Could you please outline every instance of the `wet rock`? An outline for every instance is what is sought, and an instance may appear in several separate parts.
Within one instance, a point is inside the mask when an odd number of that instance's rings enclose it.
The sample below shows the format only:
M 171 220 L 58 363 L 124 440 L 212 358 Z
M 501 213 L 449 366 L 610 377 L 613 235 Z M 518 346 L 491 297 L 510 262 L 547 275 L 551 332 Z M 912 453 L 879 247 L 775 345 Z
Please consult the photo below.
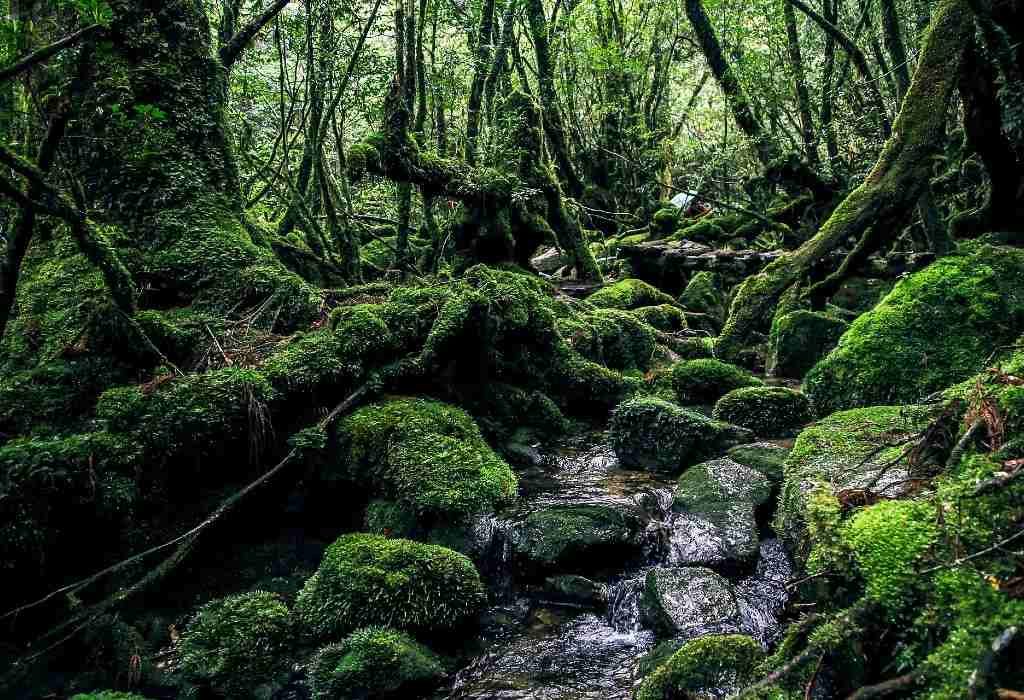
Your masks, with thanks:
M 721 279 L 723 288 L 730 288 L 750 275 L 758 273 L 781 255 L 778 251 L 766 252 L 743 250 L 714 250 L 709 246 L 691 241 L 660 241 L 621 246 L 619 255 L 628 262 L 635 276 L 671 293 L 680 294 L 695 274 L 704 271 L 716 273 Z
M 822 313 L 800 310 L 782 316 L 773 326 L 769 344 L 767 363 L 768 376 L 800 379 L 823 357 L 837 345 L 840 338 L 850 325 L 844 321 L 828 316 Z
M 637 398 L 625 402 L 617 407 L 612 415 L 610 435 L 612 445 L 623 466 L 628 468 L 643 469 L 656 473 L 677 474 L 687 467 L 706 459 L 723 453 L 729 448 L 750 438 L 752 434 L 749 430 L 711 419 L 701 414 L 660 399 L 650 398 Z
M 554 246 L 543 251 L 531 259 L 531 263 L 537 271 L 546 274 L 553 274 L 566 265 L 567 261 L 564 255 Z
M 646 540 L 647 514 L 633 503 L 611 501 L 607 503 L 590 503 L 552 506 L 529 514 L 524 520 L 512 528 L 512 547 L 519 568 L 527 577 L 542 573 L 557 572 L 578 574 L 595 572 L 622 565 L 642 554 Z
M 546 600 L 558 603 L 597 608 L 606 605 L 608 601 L 608 589 L 606 585 L 578 575 L 559 575 L 546 578 L 538 593 Z
M 753 678 L 758 662 L 765 656 L 760 645 L 750 637 L 739 635 L 723 635 L 706 637 L 684 643 L 650 675 L 646 678 L 634 694 L 635 700 L 662 700 L 666 698 L 685 698 L 695 700 L 708 700 L 733 696 Z
M 726 570 L 736 570 L 751 567 L 760 552 L 756 510 L 770 499 L 771 489 L 768 479 L 759 472 L 728 459 L 719 459 L 696 466 L 688 470 L 679 480 L 674 497 L 673 507 L 678 513 L 672 522 L 670 561 L 674 564 L 704 566 Z
M 647 625 L 665 635 L 691 638 L 715 632 L 734 631 L 739 627 L 739 610 L 734 590 L 727 580 L 709 569 L 703 568 L 656 568 L 647 573 L 641 603 L 642 616 Z
M 735 447 L 726 452 L 729 458 L 740 464 L 760 472 L 774 485 L 780 484 L 783 479 L 785 461 L 792 449 L 769 442 L 759 442 Z

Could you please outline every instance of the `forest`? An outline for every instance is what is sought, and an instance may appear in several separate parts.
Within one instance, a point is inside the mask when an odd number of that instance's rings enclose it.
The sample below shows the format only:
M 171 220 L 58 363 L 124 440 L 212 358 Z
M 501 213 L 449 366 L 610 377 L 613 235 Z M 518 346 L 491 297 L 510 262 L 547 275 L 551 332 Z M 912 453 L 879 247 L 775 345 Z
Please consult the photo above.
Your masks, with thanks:
M 0 586 L 0 697 L 27 700 L 870 700 L 1024 700 L 1024 0 L 0 0 Z

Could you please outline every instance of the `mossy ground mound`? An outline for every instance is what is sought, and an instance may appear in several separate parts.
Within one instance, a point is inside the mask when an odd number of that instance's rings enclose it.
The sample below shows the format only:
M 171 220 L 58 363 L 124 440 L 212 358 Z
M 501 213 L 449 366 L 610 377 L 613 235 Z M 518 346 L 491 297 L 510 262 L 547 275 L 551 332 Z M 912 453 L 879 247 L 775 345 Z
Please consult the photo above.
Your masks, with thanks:
M 863 406 L 912 403 L 978 373 L 996 349 L 1012 343 L 1024 328 L 1024 251 L 1019 249 L 972 244 L 964 246 L 957 255 L 946 257 L 901 281 L 874 309 L 857 319 L 843 336 L 838 347 L 814 367 L 805 379 L 805 388 L 819 414 L 826 415 L 838 410 Z
M 327 549 L 319 569 L 307 582 L 297 600 L 295 611 L 301 632 L 310 638 L 323 641 L 340 640 L 356 629 L 376 625 L 390 626 L 403 631 L 442 636 L 465 626 L 474 620 L 484 604 L 484 591 L 479 575 L 472 562 L 464 556 L 442 547 L 366 534 L 350 534 L 341 537 Z
M 686 643 L 642 682 L 634 694 L 634 700 L 682 700 L 704 691 L 720 692 L 724 689 L 734 692 L 742 687 L 743 683 L 751 678 L 763 653 L 758 643 L 750 637 L 738 635 L 706 637 Z

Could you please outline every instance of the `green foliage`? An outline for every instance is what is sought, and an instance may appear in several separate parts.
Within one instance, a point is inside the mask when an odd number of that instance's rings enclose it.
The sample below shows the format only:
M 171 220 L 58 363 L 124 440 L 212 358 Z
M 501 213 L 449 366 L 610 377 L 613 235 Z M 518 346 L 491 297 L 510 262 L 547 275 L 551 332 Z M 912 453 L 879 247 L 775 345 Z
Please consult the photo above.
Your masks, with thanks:
M 994 350 L 1015 340 L 1024 327 L 1024 250 L 965 244 L 959 254 L 945 257 L 900 282 L 876 308 L 857 319 L 832 353 L 825 357 L 805 378 L 805 388 L 820 415 L 851 407 L 914 401 L 963 380 L 978 372 Z
M 750 637 L 737 635 L 703 637 L 686 643 L 649 676 L 645 678 L 634 694 L 634 700 L 682 700 L 691 696 L 695 691 L 709 691 L 724 687 L 735 687 L 750 678 L 763 653 L 759 644 Z
M 714 419 L 735 424 L 753 431 L 757 434 L 765 436 L 785 436 L 793 433 L 813 420 L 809 400 L 802 393 L 782 387 L 755 386 L 736 389 L 728 393 L 716 403 L 713 413 Z
M 712 403 L 729 392 L 739 388 L 760 386 L 762 382 L 747 371 L 735 366 L 713 359 L 697 359 L 679 363 L 673 367 L 672 374 L 673 387 L 680 402 L 686 404 Z
M 662 304 L 675 305 L 675 301 L 672 297 L 664 293 L 647 283 L 637 279 L 626 279 L 601 288 L 586 299 L 596 307 L 630 310 L 648 306 L 654 306 Z
M 291 646 L 294 634 L 288 609 L 276 594 L 256 591 L 216 600 L 202 607 L 181 637 L 178 648 L 180 671 L 187 684 L 193 687 L 210 689 L 225 698 L 246 697 L 269 697 L 270 689 L 281 682 L 281 677 L 289 668 L 287 653 Z
M 108 690 L 98 691 L 88 693 L 80 693 L 71 697 L 71 700 L 149 700 L 143 696 L 138 694 L 127 692 Z
M 444 668 L 436 655 L 404 633 L 383 627 L 369 627 L 355 631 L 341 642 L 324 647 L 317 652 L 310 666 L 310 687 L 314 700 L 342 700 L 355 697 L 376 698 L 399 697 L 427 689 L 442 678 Z
M 472 622 L 484 603 L 484 590 L 478 573 L 469 558 L 443 547 L 367 534 L 349 534 L 341 537 L 328 547 L 318 570 L 307 582 L 297 599 L 295 611 L 303 634 L 312 639 L 323 641 L 336 640 L 357 629 L 373 625 L 391 626 L 404 631 L 434 635 L 450 633 Z
M 487 445 L 472 418 L 461 409 L 434 401 L 411 398 L 400 398 L 364 407 L 344 418 L 337 427 L 338 448 L 332 454 L 344 477 L 374 492 L 379 497 L 395 500 L 418 514 L 437 516 L 449 521 L 456 521 L 471 515 L 496 509 L 513 501 L 516 495 L 517 481 L 509 466 Z

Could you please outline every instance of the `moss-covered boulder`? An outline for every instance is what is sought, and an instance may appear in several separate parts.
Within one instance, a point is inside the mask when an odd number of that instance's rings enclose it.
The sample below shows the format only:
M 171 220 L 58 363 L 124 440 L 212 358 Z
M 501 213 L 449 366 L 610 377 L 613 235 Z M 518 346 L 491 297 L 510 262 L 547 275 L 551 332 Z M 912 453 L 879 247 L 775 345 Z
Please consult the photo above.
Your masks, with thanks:
M 71 696 L 71 700 L 149 700 L 145 697 L 135 693 L 121 691 L 107 690 L 97 691 L 87 693 L 81 693 Z
M 651 229 L 652 237 L 657 237 L 662 238 L 671 234 L 675 231 L 679 224 L 682 213 L 676 206 L 669 206 L 658 210 L 654 214 L 651 221 Z
M 669 304 L 662 304 L 654 306 L 647 306 L 636 309 L 632 312 L 645 323 L 658 330 L 671 333 L 687 329 L 688 325 L 685 314 L 677 307 Z
M 336 640 L 359 628 L 376 625 L 384 625 L 416 633 L 442 635 L 461 628 L 474 620 L 485 600 L 483 585 L 473 563 L 466 557 L 443 547 L 367 534 L 349 534 L 341 537 L 328 548 L 316 573 L 307 582 L 296 600 L 295 612 L 302 633 L 310 638 L 323 641 Z
M 608 602 L 608 586 L 583 576 L 572 574 L 564 574 L 547 577 L 538 591 L 539 596 L 545 600 L 572 605 L 597 608 L 604 608 Z
M 767 502 L 771 494 L 771 487 L 767 478 L 759 472 L 726 458 L 706 462 L 690 468 L 678 480 L 673 500 L 673 508 L 678 514 L 672 521 L 671 560 L 673 564 L 706 566 L 710 568 L 732 570 L 748 568 L 756 560 L 759 549 L 757 510 Z
M 785 462 L 792 449 L 770 442 L 758 442 L 735 447 L 726 452 L 729 458 L 740 464 L 758 471 L 767 477 L 774 486 L 782 483 Z
M 734 590 L 728 581 L 709 569 L 693 567 L 679 568 L 654 568 L 646 574 L 640 605 L 642 617 L 646 625 L 667 636 L 692 637 L 715 632 L 735 631 L 739 622 L 739 609 Z
M 800 379 L 823 357 L 837 345 L 840 338 L 850 326 L 845 321 L 831 317 L 823 313 L 803 310 L 797 310 L 784 315 L 773 323 L 769 341 L 767 364 L 767 371 L 770 376 Z
M 730 696 L 738 691 L 751 680 L 763 655 L 760 645 L 752 638 L 740 635 L 707 636 L 686 643 L 644 680 L 634 693 L 634 700 L 683 700 L 687 698 L 711 696 L 716 697 Z
M 698 337 L 679 339 L 673 346 L 673 350 L 679 356 L 681 360 L 708 359 L 713 357 L 714 347 L 714 339 L 708 335 L 704 337 Z
M 679 303 L 689 312 L 704 314 L 714 321 L 719 327 L 724 323 L 728 307 L 728 300 L 721 286 L 721 280 L 714 273 L 707 271 L 702 271 L 693 275 L 679 299 Z
M 588 503 L 552 506 L 530 513 L 522 522 L 515 525 L 512 532 L 512 546 L 517 568 L 529 577 L 552 573 L 588 574 L 601 571 L 639 558 L 646 544 L 648 517 L 644 511 L 634 504 L 626 502 Z
M 858 318 L 843 336 L 838 346 L 805 376 L 805 389 L 820 415 L 853 407 L 916 402 L 932 393 L 966 379 L 978 372 L 996 349 L 1013 342 L 1024 329 L 1024 249 L 972 244 L 963 246 L 958 254 L 944 258 L 902 280 L 874 309 Z
M 328 482 L 339 479 L 370 491 L 373 496 L 401 504 L 422 517 L 453 521 L 511 503 L 516 496 L 517 480 L 509 465 L 488 446 L 472 418 L 462 409 L 435 401 L 418 398 L 397 398 L 361 408 L 340 421 L 336 430 L 337 449 L 332 451 L 331 459 L 337 470 L 336 475 L 329 467 L 324 477 Z
M 809 399 L 800 392 L 782 387 L 768 387 L 762 386 L 737 389 L 728 393 L 716 403 L 713 413 L 715 419 L 735 424 L 747 428 L 759 435 L 770 437 L 781 437 L 793 434 L 798 430 L 812 421 L 813 417 Z
M 687 467 L 720 454 L 751 436 L 750 431 L 723 422 L 710 419 L 703 415 L 658 398 L 636 398 L 619 405 L 612 414 L 610 429 L 611 443 L 624 467 L 668 474 L 677 474 Z
M 590 358 L 612 369 L 619 370 L 639 369 L 644 370 L 650 366 L 655 349 L 655 338 L 652 328 L 633 313 L 616 309 L 600 309 L 586 316 L 584 321 L 592 328 L 597 347 Z
M 586 299 L 593 305 L 602 308 L 612 308 L 624 310 L 630 310 L 648 306 L 655 306 L 663 304 L 675 305 L 675 299 L 642 280 L 629 278 L 606 286 L 593 293 Z
M 935 409 L 927 406 L 894 406 L 856 409 L 832 415 L 805 429 L 799 436 L 787 460 L 781 500 L 775 521 L 775 529 L 785 541 L 798 561 L 804 561 L 817 543 L 808 538 L 809 509 L 814 505 L 816 494 L 826 493 L 832 497 L 853 490 L 866 489 L 872 493 L 898 496 L 909 474 L 905 442 L 925 428 Z
M 314 657 L 309 669 L 309 685 L 313 700 L 346 700 L 350 698 L 383 699 L 417 696 L 429 691 L 439 683 L 444 674 L 442 662 L 435 654 L 403 632 L 383 627 L 369 627 L 355 631 L 341 642 L 321 648 Z
M 713 403 L 730 391 L 744 387 L 761 386 L 763 382 L 744 369 L 713 359 L 697 359 L 679 363 L 672 368 L 672 383 L 678 399 L 682 404 L 700 404 Z
M 204 689 L 225 698 L 249 697 L 268 698 L 286 681 L 289 668 L 288 651 L 294 641 L 294 633 L 288 608 L 276 593 L 252 592 L 216 600 L 204 606 L 185 630 L 178 645 L 179 668 L 187 688 Z

